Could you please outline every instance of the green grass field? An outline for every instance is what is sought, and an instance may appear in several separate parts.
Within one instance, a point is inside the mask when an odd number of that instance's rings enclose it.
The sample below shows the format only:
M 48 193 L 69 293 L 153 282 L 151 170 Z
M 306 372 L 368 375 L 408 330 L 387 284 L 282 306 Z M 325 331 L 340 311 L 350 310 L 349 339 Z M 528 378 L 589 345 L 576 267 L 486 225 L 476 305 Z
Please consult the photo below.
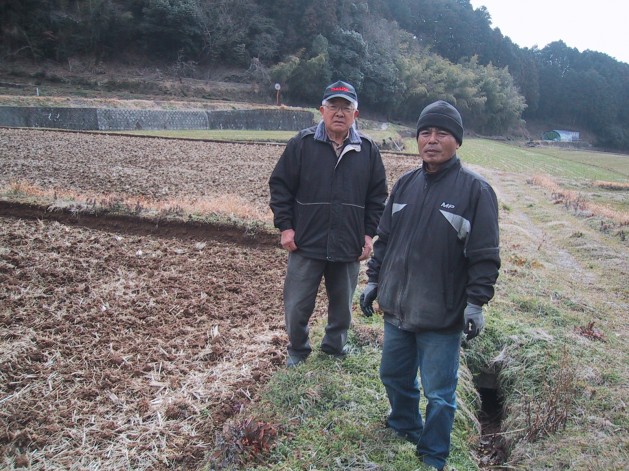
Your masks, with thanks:
M 124 134 L 155 136 L 158 137 L 179 138 L 192 139 L 203 139 L 223 141 L 258 142 L 276 142 L 285 143 L 291 138 L 296 135 L 296 131 L 284 131 L 250 130 L 245 131 L 237 130 L 184 130 L 156 131 L 144 130 L 142 131 L 123 131 Z M 370 129 L 365 131 L 366 134 L 377 142 L 391 138 L 400 139 L 397 130 L 401 127 L 397 126 L 391 126 L 384 130 L 378 130 Z
M 462 158 L 469 163 L 504 171 L 529 174 L 545 174 L 560 179 L 579 179 L 624 182 L 629 181 L 629 155 L 546 147 L 522 147 L 495 141 L 483 139 L 466 139 L 459 151 Z
M 245 131 L 235 130 L 175 130 L 171 131 L 124 131 L 123 134 L 144 135 L 159 137 L 195 139 L 204 139 L 222 141 L 261 142 L 286 142 L 297 133 L 294 131 L 267 131 L 249 130 Z

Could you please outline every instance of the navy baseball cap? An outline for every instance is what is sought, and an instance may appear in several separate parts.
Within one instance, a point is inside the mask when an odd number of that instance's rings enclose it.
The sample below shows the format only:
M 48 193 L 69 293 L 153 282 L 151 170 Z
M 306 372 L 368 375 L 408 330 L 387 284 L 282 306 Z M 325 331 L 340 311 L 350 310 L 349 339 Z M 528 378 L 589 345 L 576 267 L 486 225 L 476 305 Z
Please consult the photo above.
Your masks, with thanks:
M 342 81 L 338 81 L 334 83 L 327 86 L 324 93 L 323 97 L 323 101 L 329 100 L 337 97 L 342 98 L 348 101 L 356 108 L 358 107 L 358 101 L 356 92 L 354 88 L 351 84 Z

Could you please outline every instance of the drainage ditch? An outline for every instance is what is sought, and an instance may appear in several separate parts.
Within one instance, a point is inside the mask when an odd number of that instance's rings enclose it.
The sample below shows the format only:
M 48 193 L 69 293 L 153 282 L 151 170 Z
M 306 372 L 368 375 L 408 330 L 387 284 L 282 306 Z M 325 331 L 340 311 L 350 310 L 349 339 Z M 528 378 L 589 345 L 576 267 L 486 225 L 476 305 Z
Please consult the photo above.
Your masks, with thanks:
M 494 373 L 483 371 L 475 376 L 475 385 L 480 396 L 481 400 L 481 409 L 478 418 L 481 425 L 481 433 L 480 442 L 477 450 L 481 469 L 490 469 L 494 470 L 509 469 L 504 466 L 508 456 L 504 439 L 501 430 L 503 415 L 503 403 L 501 394 L 498 386 L 497 375 Z

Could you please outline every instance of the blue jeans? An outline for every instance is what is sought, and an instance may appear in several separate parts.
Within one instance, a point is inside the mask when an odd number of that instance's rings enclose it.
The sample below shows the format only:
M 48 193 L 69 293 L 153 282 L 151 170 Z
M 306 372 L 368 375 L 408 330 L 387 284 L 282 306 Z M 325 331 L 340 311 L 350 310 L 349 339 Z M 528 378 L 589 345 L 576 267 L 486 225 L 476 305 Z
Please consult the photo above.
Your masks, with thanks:
M 384 326 L 384 340 L 380 373 L 380 377 L 386 389 L 391 408 L 387 421 L 388 426 L 418 445 L 416 450 L 426 464 L 439 468 L 443 467 L 449 454 L 451 433 L 456 409 L 456 389 L 458 378 L 459 355 L 461 338 L 461 332 L 450 333 L 426 332 L 419 333 L 402 330 L 385 321 Z M 420 391 L 417 377 L 418 369 L 424 394 L 428 401 L 424 422 L 419 411 Z

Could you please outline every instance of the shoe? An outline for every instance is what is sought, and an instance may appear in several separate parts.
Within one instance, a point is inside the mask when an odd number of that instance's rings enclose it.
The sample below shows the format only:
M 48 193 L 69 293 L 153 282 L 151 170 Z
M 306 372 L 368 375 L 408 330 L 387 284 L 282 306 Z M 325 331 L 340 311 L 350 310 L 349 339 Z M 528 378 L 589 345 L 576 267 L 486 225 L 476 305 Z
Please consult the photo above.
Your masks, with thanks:
M 446 465 L 439 467 L 436 465 L 432 465 L 424 462 L 423 459 L 425 456 L 426 455 L 422 455 L 417 449 L 416 451 L 416 456 L 423 462 L 428 466 L 437 470 L 438 471 L 445 471 L 446 469 Z
M 345 345 L 341 351 L 342 352 L 333 352 L 323 347 L 321 349 L 322 352 L 328 355 L 332 356 L 336 358 L 341 359 L 345 358 L 349 353 L 349 349 L 347 345 L 346 346 Z
M 400 431 L 394 428 L 389 424 L 388 419 L 385 419 L 385 428 L 389 428 L 395 432 L 399 437 L 414 445 L 417 445 L 419 438 L 417 438 L 411 434 L 409 433 Z
M 287 367 L 290 368 L 295 367 L 306 360 L 306 357 L 297 356 L 293 355 L 288 355 L 287 363 Z

